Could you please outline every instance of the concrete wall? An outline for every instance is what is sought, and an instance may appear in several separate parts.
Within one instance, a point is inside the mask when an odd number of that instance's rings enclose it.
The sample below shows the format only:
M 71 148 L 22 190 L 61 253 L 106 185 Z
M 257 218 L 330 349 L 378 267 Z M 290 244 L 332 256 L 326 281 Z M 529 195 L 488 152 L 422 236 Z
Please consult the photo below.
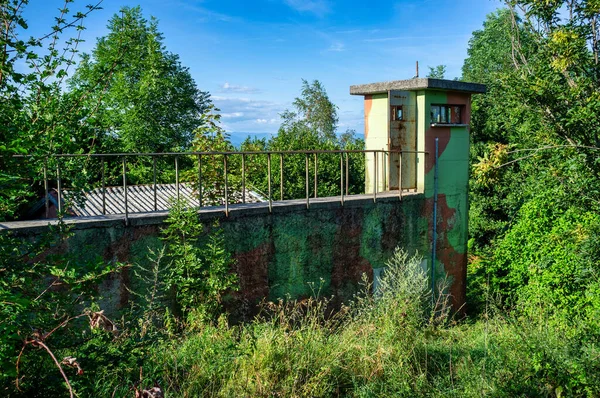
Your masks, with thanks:
M 387 94 L 375 94 L 365 96 L 364 104 L 365 110 L 365 149 L 370 150 L 388 150 L 389 144 L 389 103 Z M 365 172 L 365 193 L 372 193 L 374 188 L 375 166 L 375 155 L 372 153 L 366 155 Z M 387 190 L 385 162 L 386 158 L 380 152 L 377 156 L 377 191 L 379 192 Z
M 424 217 L 428 220 L 430 235 L 433 228 L 433 207 L 435 160 L 435 139 L 438 138 L 439 161 L 438 208 L 437 222 L 438 234 L 436 256 L 436 274 L 439 279 L 448 273 L 452 281 L 451 292 L 455 309 L 465 304 L 466 296 L 467 248 L 468 234 L 468 194 L 469 172 L 469 154 L 470 140 L 468 125 L 432 126 L 429 109 L 432 104 L 442 104 L 461 105 L 463 109 L 462 119 L 467 122 L 470 120 L 470 112 L 471 94 L 440 91 L 427 91 L 425 95 L 419 97 L 427 111 L 420 113 L 424 135 L 423 143 L 429 154 L 425 163 L 425 183 L 424 190 L 427 201 Z M 429 235 L 432 242 L 434 236 Z
M 214 220 L 218 219 L 225 234 L 227 249 L 236 260 L 233 270 L 239 275 L 241 288 L 235 295 L 231 308 L 240 308 L 240 303 L 254 304 L 265 298 L 272 300 L 283 297 L 304 298 L 319 290 L 322 296 L 335 295 L 337 302 L 349 299 L 358 291 L 362 275 L 366 274 L 371 280 L 390 257 L 395 247 L 400 246 L 412 252 L 418 251 L 425 255 L 429 254 L 427 222 L 422 216 L 426 210 L 426 198 L 421 194 L 410 194 L 400 199 L 395 195 L 379 196 L 375 204 L 370 196 L 348 197 L 344 205 L 333 198 L 316 200 L 307 210 L 305 201 L 276 202 L 272 214 L 264 204 L 231 206 L 229 218 L 224 216 L 222 209 L 200 212 L 199 219 L 209 231 Z M 158 237 L 165 213 L 134 215 L 127 227 L 121 218 L 100 217 L 92 220 L 78 221 L 73 224 L 73 236 L 57 251 L 69 253 L 74 261 L 84 263 L 101 257 L 105 260 L 148 265 L 149 249 L 157 249 L 162 245 Z M 129 294 L 124 285 L 136 287 L 135 274 L 126 270 L 118 279 L 106 281 L 102 289 L 107 293 L 104 303 L 107 308 L 118 308 L 127 305 Z M 14 232 L 24 237 L 35 237 L 46 228 L 42 221 L 22 223 Z

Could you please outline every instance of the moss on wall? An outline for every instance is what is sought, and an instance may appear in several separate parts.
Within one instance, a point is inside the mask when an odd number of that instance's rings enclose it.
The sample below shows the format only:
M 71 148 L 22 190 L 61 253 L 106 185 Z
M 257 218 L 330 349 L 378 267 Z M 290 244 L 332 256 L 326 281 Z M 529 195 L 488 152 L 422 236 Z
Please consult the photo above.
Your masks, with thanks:
M 265 298 L 272 300 L 288 297 L 301 298 L 316 294 L 337 296 L 338 301 L 350 299 L 359 288 L 363 274 L 373 278 L 373 270 L 382 268 L 396 246 L 401 246 L 412 252 L 427 253 L 427 220 L 422 217 L 426 200 L 423 195 L 408 195 L 401 200 L 396 197 L 378 198 L 377 204 L 368 199 L 346 202 L 344 206 L 334 201 L 314 205 L 309 209 L 296 205 L 279 208 L 271 214 L 266 210 L 246 214 L 241 211 L 229 217 L 217 216 L 225 236 L 226 248 L 236 261 L 233 269 L 240 277 L 240 291 L 235 294 L 235 298 L 253 303 Z M 152 222 L 150 214 L 140 225 L 125 225 L 112 223 L 77 226 L 73 227 L 73 235 L 68 241 L 68 250 L 74 260 L 82 264 L 100 259 L 138 265 L 149 270 L 151 264 L 150 253 L 163 247 L 159 237 L 162 218 Z M 102 286 L 104 304 L 119 308 L 127 305 L 131 298 L 126 286 L 141 294 L 147 287 L 129 267 L 117 278 L 109 278 Z M 204 215 L 198 220 L 205 225 L 205 234 L 210 232 L 215 220 Z

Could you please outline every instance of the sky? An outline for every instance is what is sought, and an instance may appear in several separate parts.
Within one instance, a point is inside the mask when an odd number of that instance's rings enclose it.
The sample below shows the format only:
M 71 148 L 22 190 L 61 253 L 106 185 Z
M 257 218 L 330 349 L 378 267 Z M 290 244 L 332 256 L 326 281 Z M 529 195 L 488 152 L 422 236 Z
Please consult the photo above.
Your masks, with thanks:
M 415 74 L 415 62 L 419 61 L 421 78 L 427 74 L 428 66 L 447 65 L 446 79 L 459 77 L 472 32 L 481 28 L 486 15 L 503 5 L 500 0 L 425 0 L 367 1 L 345 0 L 105 0 L 101 4 L 102 10 L 93 11 L 85 22 L 86 29 L 81 37 L 86 40 L 79 48 L 85 52 L 91 52 L 98 38 L 107 34 L 106 23 L 122 7 L 140 5 L 145 16 L 157 17 L 167 50 L 178 55 L 183 65 L 187 67 L 200 89 L 210 92 L 214 103 L 221 111 L 223 127 L 230 133 L 234 142 L 238 142 L 250 133 L 262 136 L 276 133 L 280 124 L 279 114 L 290 107 L 294 98 L 300 95 L 302 80 L 319 80 L 324 86 L 332 102 L 338 106 L 339 133 L 351 129 L 362 135 L 364 130 L 362 97 L 349 95 L 350 85 L 412 78 Z M 63 2 L 55 0 L 30 0 L 23 14 L 29 25 L 29 34 L 36 36 L 48 32 Z M 69 7 L 72 15 L 91 1 L 75 0 Z

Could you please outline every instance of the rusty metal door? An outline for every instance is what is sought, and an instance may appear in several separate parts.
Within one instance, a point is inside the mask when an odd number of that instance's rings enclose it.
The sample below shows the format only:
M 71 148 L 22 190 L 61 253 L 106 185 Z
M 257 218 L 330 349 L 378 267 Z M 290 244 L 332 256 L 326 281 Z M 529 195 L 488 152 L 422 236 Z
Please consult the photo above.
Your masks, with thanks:
M 416 93 L 407 91 L 390 91 L 389 96 L 390 115 L 389 130 L 389 146 L 391 151 L 416 151 L 417 146 L 416 119 Z M 416 189 L 416 154 L 412 153 L 404 153 L 401 155 L 392 153 L 389 157 L 388 173 L 389 189 L 394 190 L 398 189 L 399 185 L 398 177 L 400 172 L 402 189 Z

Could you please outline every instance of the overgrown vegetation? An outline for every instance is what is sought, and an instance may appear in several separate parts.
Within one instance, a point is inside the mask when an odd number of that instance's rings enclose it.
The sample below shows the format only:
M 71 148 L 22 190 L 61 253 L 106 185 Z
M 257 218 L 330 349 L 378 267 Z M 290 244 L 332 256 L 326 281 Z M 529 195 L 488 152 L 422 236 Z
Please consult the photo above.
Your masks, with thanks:
M 508 7 L 488 16 L 483 29 L 474 33 L 463 69 L 463 78 L 487 84 L 490 93 L 473 99 L 473 166 L 471 183 L 470 248 L 472 256 L 469 291 L 472 308 L 479 310 L 485 305 L 483 293 L 488 289 L 499 296 L 508 309 L 521 302 L 543 297 L 544 302 L 574 317 L 598 309 L 591 293 L 599 280 L 598 213 L 599 173 L 598 152 L 600 101 L 599 26 L 600 4 L 596 1 L 510 1 Z
M 374 293 L 368 284 L 357 298 L 333 314 L 316 286 L 314 297 L 298 302 L 265 303 L 259 316 L 246 324 L 231 325 L 220 305 L 237 286 L 218 226 L 202 231 L 196 214 L 181 203 L 174 206 L 158 248 L 149 251 L 149 263 L 126 265 L 95 258 L 71 258 L 64 246 L 69 233 L 62 224 L 39 242 L 19 240 L 4 232 L 0 236 L 0 387 L 7 396 L 132 396 L 155 384 L 170 397 L 185 396 L 596 396 L 600 396 L 600 217 L 600 166 L 598 162 L 600 129 L 599 2 L 595 0 L 550 1 L 509 0 L 506 8 L 490 15 L 471 41 L 462 79 L 488 84 L 488 95 L 474 97 L 472 119 L 473 160 L 470 210 L 469 319 L 454 319 L 441 285 L 432 293 L 418 258 L 398 250 Z M 116 150 L 231 150 L 231 145 L 207 94 L 198 90 L 176 56 L 165 51 L 155 21 L 145 21 L 139 9 L 128 9 L 111 21 L 109 34 L 79 66 L 66 92 L 62 84 L 74 62 L 85 16 L 96 8 L 92 5 L 69 20 L 62 14 L 48 36 L 24 41 L 21 9 L 28 2 L 13 0 L 1 2 L 0 65 L 0 219 L 16 218 L 33 193 L 40 191 L 41 160 L 50 153 L 87 152 L 96 148 Z M 243 150 L 362 149 L 362 142 L 351 133 L 337 136 L 337 112 L 320 83 L 304 81 L 293 110 L 285 112 L 279 134 L 271 140 L 246 140 Z M 103 308 L 102 292 L 95 288 L 100 280 L 128 268 L 139 284 L 131 288 L 130 307 L 112 315 Z M 86 159 L 65 161 L 62 172 L 79 188 L 98 182 L 98 169 Z M 283 167 L 288 178 L 283 196 L 303 195 L 305 159 L 288 158 Z M 194 118 L 177 119 L 159 93 L 184 93 L 183 116 L 194 110 Z M 264 191 L 266 157 L 248 161 L 248 179 Z M 222 159 L 216 157 L 201 167 L 210 182 L 222 173 Z M 340 158 L 320 159 L 320 172 L 335 179 Z M 362 184 L 363 163 L 351 161 L 351 192 Z M 133 164 L 130 171 L 133 182 L 146 181 L 151 165 Z M 76 33 L 63 54 L 55 48 L 60 35 L 73 27 Z M 151 109 L 161 120 L 120 111 L 130 109 Z M 339 184 L 320 185 L 318 195 L 338 194 Z M 194 159 L 181 159 L 193 179 L 199 166 Z M 133 64 L 125 48 L 147 49 Z M 10 156 L 27 152 L 35 162 L 23 163 Z M 442 77 L 445 71 L 442 66 L 430 69 L 430 76 Z M 56 170 L 57 163 L 50 158 L 47 170 Z M 19 62 L 27 63 L 29 70 L 16 70 Z M 134 139 L 144 126 L 141 142 Z M 231 185 L 240 184 L 234 172 Z
M 20 394 L 26 396 L 63 396 L 67 391 L 84 396 L 112 394 L 102 388 L 122 388 L 124 394 L 142 381 L 139 372 L 154 355 L 153 351 L 162 349 L 161 344 L 166 344 L 216 321 L 223 312 L 221 305 L 224 296 L 237 288 L 237 279 L 229 270 L 233 262 L 224 249 L 224 238 L 217 223 L 208 234 L 204 234 L 196 211 L 179 202 L 174 205 L 161 234 L 164 244 L 156 250 L 149 253 L 149 266 L 119 264 L 110 267 L 102 258 L 89 259 L 88 263 L 59 253 L 67 248 L 62 243 L 68 236 L 66 231 L 52 231 L 47 238 L 28 244 L 4 234 L 0 235 L 1 242 L 0 263 L 3 278 L 0 284 L 0 329 L 3 335 L 0 356 L 2 368 L 2 389 L 9 394 Z M 137 281 L 130 307 L 117 313 L 113 305 L 110 313 L 104 312 L 111 293 L 98 288 L 104 278 L 118 274 L 129 266 Z
M 286 396 L 301 397 L 324 396 L 468 396 L 596 396 L 600 391 L 597 318 L 568 319 L 554 313 L 554 306 L 540 301 L 526 311 L 516 308 L 511 315 L 502 315 L 491 302 L 480 321 L 458 324 L 447 316 L 446 300 L 439 292 L 435 307 L 431 307 L 431 290 L 426 276 L 420 266 L 420 259 L 398 250 L 389 263 L 376 295 L 370 295 L 368 287 L 355 301 L 332 317 L 328 316 L 325 302 L 313 299 L 302 302 L 267 303 L 263 315 L 250 324 L 232 327 L 223 322 L 207 326 L 156 356 L 154 371 L 162 376 L 169 396 Z
M 554 305 L 541 300 L 526 308 L 517 307 L 510 315 L 502 315 L 490 301 L 482 319 L 472 323 L 455 323 L 450 312 L 443 285 L 438 286 L 434 302 L 426 273 L 421 267 L 421 258 L 396 250 L 373 296 L 368 283 L 356 300 L 335 313 L 331 313 L 326 298 L 316 296 L 299 302 L 264 303 L 262 313 L 252 322 L 235 326 L 229 325 L 226 318 L 186 317 L 184 329 L 175 326 L 182 318 L 173 317 L 167 307 L 150 304 L 160 296 L 155 289 L 168 294 L 168 283 L 150 284 L 145 302 L 120 323 L 118 334 L 104 328 L 93 329 L 83 344 L 54 351 L 59 358 L 66 353 L 77 355 L 76 360 L 84 372 L 77 377 L 76 370 L 67 370 L 75 391 L 82 396 L 133 396 L 132 386 L 158 385 L 167 396 L 290 396 L 303 397 L 326 396 L 596 396 L 600 391 L 598 318 L 588 317 L 570 319 L 556 313 Z M 27 361 L 21 388 L 31 387 L 29 383 L 36 380 L 36 392 L 59 396 L 65 388 L 47 375 L 37 380 L 29 373 L 32 362 Z M 159 254 L 149 275 L 162 273 L 164 257 Z

